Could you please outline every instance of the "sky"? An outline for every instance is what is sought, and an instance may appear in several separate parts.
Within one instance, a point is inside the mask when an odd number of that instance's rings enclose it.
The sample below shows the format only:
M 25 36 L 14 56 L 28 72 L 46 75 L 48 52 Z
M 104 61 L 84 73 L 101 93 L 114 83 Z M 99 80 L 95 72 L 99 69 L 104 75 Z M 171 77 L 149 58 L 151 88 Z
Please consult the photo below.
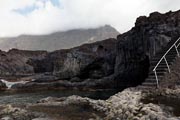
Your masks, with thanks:
M 121 33 L 125 32 L 129 30 L 133 27 L 137 17 L 144 15 L 148 16 L 150 12 L 158 11 L 162 13 L 168 12 L 169 10 L 175 11 L 180 9 L 180 0 L 0 0 L 0 37 L 9 37 L 18 36 L 24 34 L 31 34 L 35 35 L 48 34 L 59 31 L 65 31 L 73 29 L 85 28 L 94 28 L 109 24 L 118 30 Z

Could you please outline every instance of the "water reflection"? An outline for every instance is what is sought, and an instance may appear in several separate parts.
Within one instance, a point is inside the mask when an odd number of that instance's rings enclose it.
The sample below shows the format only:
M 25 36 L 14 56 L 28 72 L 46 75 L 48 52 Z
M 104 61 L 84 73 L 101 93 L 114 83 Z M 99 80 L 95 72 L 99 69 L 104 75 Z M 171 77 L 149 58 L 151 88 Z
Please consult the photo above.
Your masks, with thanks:
M 94 99 L 107 99 L 114 94 L 117 93 L 117 90 L 113 90 L 95 91 L 88 91 L 70 90 L 47 90 L 45 91 L 30 91 L 18 92 L 8 91 L 0 92 L 0 104 L 21 104 L 30 103 L 34 103 L 43 98 L 50 97 L 65 97 L 73 95 L 77 95 L 85 97 L 88 97 Z

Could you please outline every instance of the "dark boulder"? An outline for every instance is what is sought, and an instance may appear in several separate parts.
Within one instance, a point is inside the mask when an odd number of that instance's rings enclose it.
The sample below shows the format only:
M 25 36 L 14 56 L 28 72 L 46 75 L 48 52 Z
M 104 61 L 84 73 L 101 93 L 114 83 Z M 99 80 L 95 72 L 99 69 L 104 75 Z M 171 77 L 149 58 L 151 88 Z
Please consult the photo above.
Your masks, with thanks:
M 21 76 L 34 74 L 34 70 L 32 66 L 28 64 L 28 60 L 31 59 L 41 59 L 48 53 L 44 51 L 29 51 L 13 49 L 11 50 L 7 51 L 9 52 L 0 51 L 0 75 L 3 76 Z
M 1 81 L 0 82 L 0 90 L 5 90 L 7 88 L 6 84 Z

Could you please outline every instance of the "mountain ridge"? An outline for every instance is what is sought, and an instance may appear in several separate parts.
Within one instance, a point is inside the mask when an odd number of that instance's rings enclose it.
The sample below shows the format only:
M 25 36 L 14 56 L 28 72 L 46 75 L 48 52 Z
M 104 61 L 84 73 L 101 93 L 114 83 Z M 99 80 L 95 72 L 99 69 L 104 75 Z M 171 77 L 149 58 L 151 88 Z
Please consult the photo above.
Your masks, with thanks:
M 57 32 L 46 35 L 21 35 L 17 37 L 14 37 L 0 38 L 0 49 L 5 50 L 3 51 L 8 51 L 8 50 L 13 48 L 25 50 L 43 50 L 52 51 L 62 49 L 67 49 L 75 47 L 81 45 L 85 43 L 90 43 L 106 39 L 111 38 L 115 38 L 119 33 L 117 30 L 109 25 L 106 25 L 98 28 L 88 29 L 77 29 L 61 32 Z

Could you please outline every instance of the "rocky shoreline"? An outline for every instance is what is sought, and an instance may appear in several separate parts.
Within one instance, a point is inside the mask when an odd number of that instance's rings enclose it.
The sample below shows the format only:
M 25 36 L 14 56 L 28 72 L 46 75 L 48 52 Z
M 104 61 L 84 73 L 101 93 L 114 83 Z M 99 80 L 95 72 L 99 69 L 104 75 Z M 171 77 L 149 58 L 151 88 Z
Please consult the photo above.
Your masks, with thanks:
M 67 112 L 68 107 L 74 106 L 73 107 L 68 109 L 74 110 L 72 108 L 81 107 L 77 109 L 85 109 L 92 110 L 86 115 L 90 118 L 85 119 L 94 120 L 149 120 L 180 120 L 180 116 L 175 116 L 172 112 L 173 108 L 169 106 L 150 103 L 145 103 L 141 100 L 148 98 L 149 99 L 154 98 L 151 96 L 159 96 L 171 98 L 175 98 L 180 99 L 179 97 L 180 93 L 180 87 L 175 88 L 177 89 L 167 89 L 155 90 L 154 92 L 151 90 L 141 90 L 137 88 L 129 88 L 110 97 L 109 99 L 105 100 L 94 100 L 86 97 L 82 97 L 74 95 L 73 96 L 58 98 L 53 98 L 51 97 L 45 98 L 39 101 L 35 104 L 28 104 L 23 106 L 17 107 L 10 105 L 5 105 L 0 107 L 1 109 L 0 116 L 2 120 L 25 120 L 23 119 L 30 120 L 54 120 L 62 118 L 69 120 L 73 120 L 72 117 L 77 117 L 77 118 L 79 120 L 84 120 L 83 115 L 82 117 L 81 112 L 75 114 L 77 115 L 75 116 L 68 116 L 68 114 L 71 115 L 71 113 L 67 113 L 61 114 L 63 113 L 62 109 Z M 57 113 L 57 114 L 62 115 L 57 118 L 56 114 L 49 111 L 54 108 L 55 108 Z M 93 111 L 95 113 L 92 115 Z M 8 118 L 9 119 L 4 119 L 4 118 Z M 79 113 L 78 117 L 77 116 Z
M 4 80 L 0 81 L 0 89 L 3 90 L 23 90 L 22 91 L 30 89 L 42 90 L 49 89 L 75 89 L 84 90 L 91 89 L 95 90 L 102 89 L 120 89 L 129 88 L 112 96 L 106 100 L 95 100 L 74 95 L 72 96 L 60 98 L 53 98 L 49 97 L 41 100 L 34 104 L 16 105 L 9 104 L 0 106 L 0 118 L 3 120 L 72 120 L 76 119 L 79 120 L 180 120 L 180 112 L 176 115 L 174 106 L 180 105 L 180 103 L 175 103 L 180 101 L 180 86 L 176 86 L 179 80 L 179 68 L 177 63 L 174 68 L 171 75 L 168 74 L 160 87 L 165 87 L 157 89 L 153 88 L 147 89 L 143 89 L 139 87 L 127 88 L 142 84 L 147 77 L 151 66 L 152 58 L 161 52 L 162 49 L 166 47 L 169 42 L 178 39 L 180 32 L 180 10 L 175 12 L 170 12 L 163 14 L 157 12 L 151 13 L 149 17 L 143 16 L 139 17 L 136 22 L 134 27 L 129 31 L 118 36 L 117 39 L 113 38 L 89 44 L 85 44 L 75 48 L 58 50 L 53 52 L 41 51 L 32 51 L 12 49 L 7 52 L 3 51 L 0 51 L 0 74 Z M 173 107 L 169 103 L 168 99 L 176 99 Z

